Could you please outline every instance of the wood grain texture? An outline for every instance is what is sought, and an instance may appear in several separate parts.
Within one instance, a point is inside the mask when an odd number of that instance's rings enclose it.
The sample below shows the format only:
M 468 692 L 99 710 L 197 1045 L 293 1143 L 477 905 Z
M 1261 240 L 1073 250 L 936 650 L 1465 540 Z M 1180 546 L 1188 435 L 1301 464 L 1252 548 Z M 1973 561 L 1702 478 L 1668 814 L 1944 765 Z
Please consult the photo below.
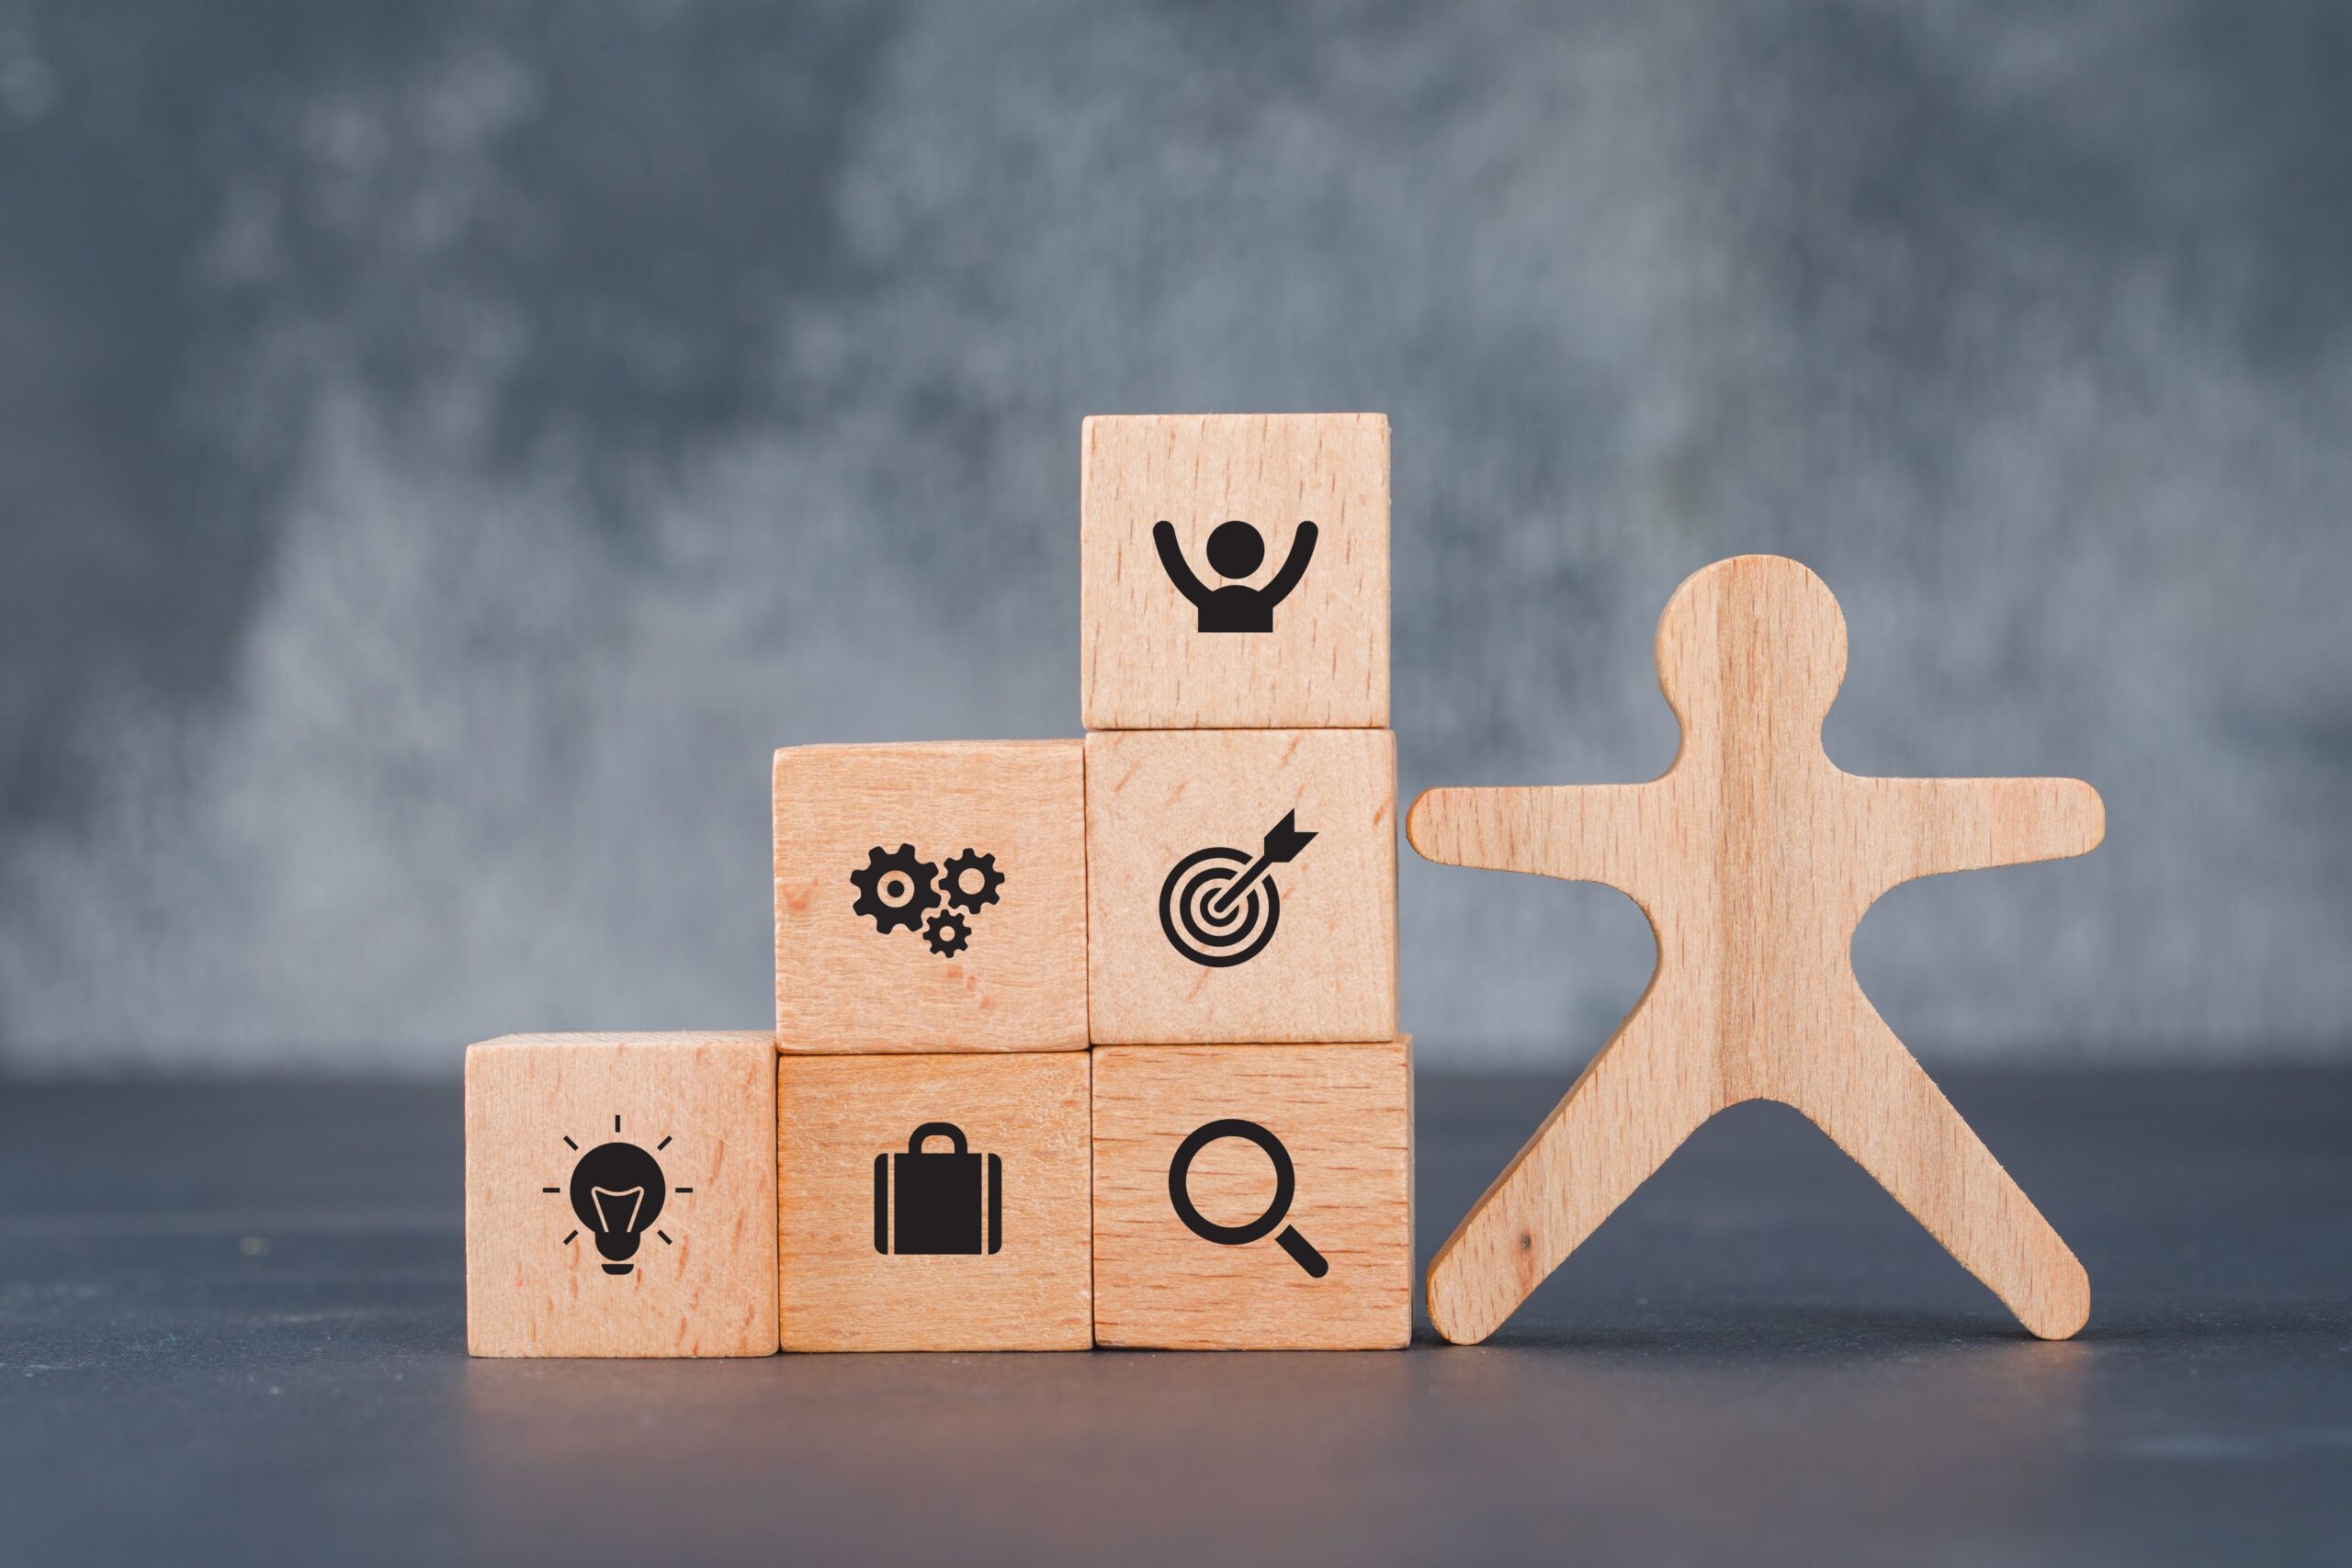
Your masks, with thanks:
M 469 1046 L 465 1066 L 466 1256 L 468 1349 L 484 1357 L 706 1357 L 765 1355 L 776 1350 L 773 1038 L 763 1033 L 518 1034 Z M 569 1201 L 569 1181 L 582 1156 L 616 1138 L 652 1153 L 671 1190 L 624 1276 L 611 1275 Z
M 1089 1056 L 1085 1052 L 995 1056 L 794 1057 L 776 1065 L 781 1345 L 786 1350 L 1082 1350 L 1092 1344 Z M 883 1253 L 876 1247 L 876 1158 L 906 1152 L 914 1131 L 932 1122 L 950 1122 L 964 1134 L 967 1153 L 1000 1157 L 1001 1206 L 995 1253 L 923 1256 Z M 948 1141 L 933 1137 L 925 1147 L 946 1153 Z
M 1389 712 L 1389 430 L 1385 415 L 1363 414 L 1093 416 L 1082 424 L 1081 558 L 1082 713 L 1088 728 L 1385 727 Z M 1271 631 L 1204 632 L 1199 612 L 1170 578 L 1153 536 L 1160 521 L 1169 522 L 1196 582 L 1211 592 L 1229 581 L 1261 589 L 1277 577 L 1305 521 L 1316 524 L 1316 539 L 1303 575 L 1272 609 Z M 1211 531 L 1234 519 L 1256 528 L 1265 554 L 1256 569 L 1229 580 L 1212 568 L 1205 550 Z
M 1063 740 L 798 747 L 776 752 L 774 772 L 777 1041 L 785 1053 L 908 1053 L 1076 1050 L 1087 1045 L 1085 860 L 1081 742 Z M 862 897 L 851 875 L 867 870 L 874 849 L 891 855 L 905 844 L 933 872 L 939 901 L 922 919 L 945 914 L 946 863 L 968 850 L 991 855 L 1002 880 L 994 901 L 967 913 L 968 943 L 953 955 L 937 953 L 922 926 L 895 925 L 887 934 L 855 908 Z
M 1402 1348 L 1410 1341 L 1412 1283 L 1412 1077 L 1409 1037 L 1375 1043 L 1097 1048 L 1093 1115 L 1096 1339 L 1102 1346 L 1204 1349 Z M 1255 1122 L 1280 1141 L 1294 1167 L 1295 1192 L 1285 1220 L 1329 1264 L 1328 1274 L 1313 1278 L 1272 1236 L 1232 1246 L 1202 1238 L 1179 1217 L 1170 1198 L 1170 1165 L 1187 1138 L 1207 1123 L 1233 1117 Z M 1185 1185 L 1201 1216 L 1212 1225 L 1247 1226 L 1265 1214 L 1276 1195 L 1273 1165 L 1261 1148 L 1239 1137 L 1208 1142 L 1193 1158 Z
M 1386 1041 L 1396 1034 L 1395 742 L 1387 730 L 1096 731 L 1088 736 L 1087 846 L 1092 1038 L 1099 1043 Z M 1253 857 L 1287 812 L 1315 840 L 1269 874 L 1279 901 L 1272 937 L 1255 955 L 1227 967 L 1202 964 L 1177 949 L 1160 922 L 1162 887 L 1181 860 L 1208 846 Z
M 1484 1339 L 1700 1124 L 1723 1108 L 1755 1097 L 1781 1100 L 1803 1111 L 1881 1182 L 2037 1337 L 2066 1338 L 2086 1321 L 2089 1284 L 2080 1263 L 1877 1015 L 1850 969 L 1851 935 L 1865 910 L 1885 890 L 1919 875 L 2083 854 L 2101 841 L 2104 807 L 2088 784 L 2064 779 L 1873 779 L 1845 774 L 1826 757 L 1819 731 L 1846 669 L 1844 618 L 1826 587 L 1798 562 L 1747 556 L 1709 566 L 1681 584 L 1661 617 L 1656 649 L 1661 686 L 1683 729 L 1676 762 L 1652 784 L 1586 787 L 1430 790 L 1415 802 L 1408 829 L 1415 849 L 1435 862 L 1608 883 L 1630 894 L 1650 919 L 1658 965 L 1643 997 L 1558 1105 L 1440 1249 L 1429 1272 L 1430 1314 L 1442 1335 L 1462 1343 Z

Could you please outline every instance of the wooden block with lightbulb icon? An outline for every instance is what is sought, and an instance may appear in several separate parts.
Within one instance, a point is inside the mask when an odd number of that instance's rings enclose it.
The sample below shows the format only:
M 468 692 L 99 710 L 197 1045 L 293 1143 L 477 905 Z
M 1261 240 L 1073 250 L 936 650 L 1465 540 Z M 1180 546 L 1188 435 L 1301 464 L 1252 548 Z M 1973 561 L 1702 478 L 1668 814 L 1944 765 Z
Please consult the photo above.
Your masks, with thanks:
M 465 1062 L 466 1265 L 468 1349 L 482 1357 L 730 1357 L 768 1355 L 777 1350 L 775 1039 L 765 1032 L 517 1034 L 469 1046 Z

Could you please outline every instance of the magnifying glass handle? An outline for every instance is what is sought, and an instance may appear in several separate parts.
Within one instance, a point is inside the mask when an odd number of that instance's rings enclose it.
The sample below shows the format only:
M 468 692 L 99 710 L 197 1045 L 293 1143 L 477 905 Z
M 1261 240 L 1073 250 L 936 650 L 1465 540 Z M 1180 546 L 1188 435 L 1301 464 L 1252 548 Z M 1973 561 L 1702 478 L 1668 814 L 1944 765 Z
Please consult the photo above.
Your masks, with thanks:
M 1328 1275 L 1329 1263 L 1295 1227 L 1285 1225 L 1276 1237 L 1279 1246 L 1287 1252 L 1309 1277 L 1318 1279 Z

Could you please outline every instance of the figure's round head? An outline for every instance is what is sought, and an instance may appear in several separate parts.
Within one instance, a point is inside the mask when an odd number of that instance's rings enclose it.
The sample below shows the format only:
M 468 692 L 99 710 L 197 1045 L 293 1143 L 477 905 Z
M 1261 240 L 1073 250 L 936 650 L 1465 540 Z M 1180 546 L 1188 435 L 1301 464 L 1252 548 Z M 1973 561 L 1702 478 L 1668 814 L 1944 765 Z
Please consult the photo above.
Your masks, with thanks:
M 1212 532 L 1206 545 L 1206 557 L 1211 567 L 1221 576 L 1230 579 L 1244 578 L 1257 570 L 1264 558 L 1264 544 L 1259 530 L 1245 521 L 1230 520 L 1220 525 Z
M 1770 556 L 1748 556 L 1720 561 L 1695 573 L 1675 592 L 1659 621 L 1656 651 L 1661 687 L 1686 726 L 1714 731 L 1724 723 L 1753 723 L 1769 717 L 1814 737 L 1834 701 L 1843 679 L 1847 654 L 1845 620 L 1831 592 L 1813 571 L 1791 558 Z

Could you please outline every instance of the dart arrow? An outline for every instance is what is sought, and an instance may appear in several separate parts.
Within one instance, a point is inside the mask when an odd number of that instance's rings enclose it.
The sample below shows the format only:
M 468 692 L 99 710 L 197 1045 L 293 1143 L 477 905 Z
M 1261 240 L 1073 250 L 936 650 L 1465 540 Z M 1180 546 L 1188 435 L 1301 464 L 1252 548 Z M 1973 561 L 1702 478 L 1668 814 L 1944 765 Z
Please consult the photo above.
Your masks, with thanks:
M 1272 865 L 1289 863 L 1317 835 L 1312 831 L 1299 831 L 1295 828 L 1295 808 L 1263 836 L 1261 856 L 1207 903 L 1206 912 L 1211 919 L 1222 919 L 1235 900 L 1241 897 Z

